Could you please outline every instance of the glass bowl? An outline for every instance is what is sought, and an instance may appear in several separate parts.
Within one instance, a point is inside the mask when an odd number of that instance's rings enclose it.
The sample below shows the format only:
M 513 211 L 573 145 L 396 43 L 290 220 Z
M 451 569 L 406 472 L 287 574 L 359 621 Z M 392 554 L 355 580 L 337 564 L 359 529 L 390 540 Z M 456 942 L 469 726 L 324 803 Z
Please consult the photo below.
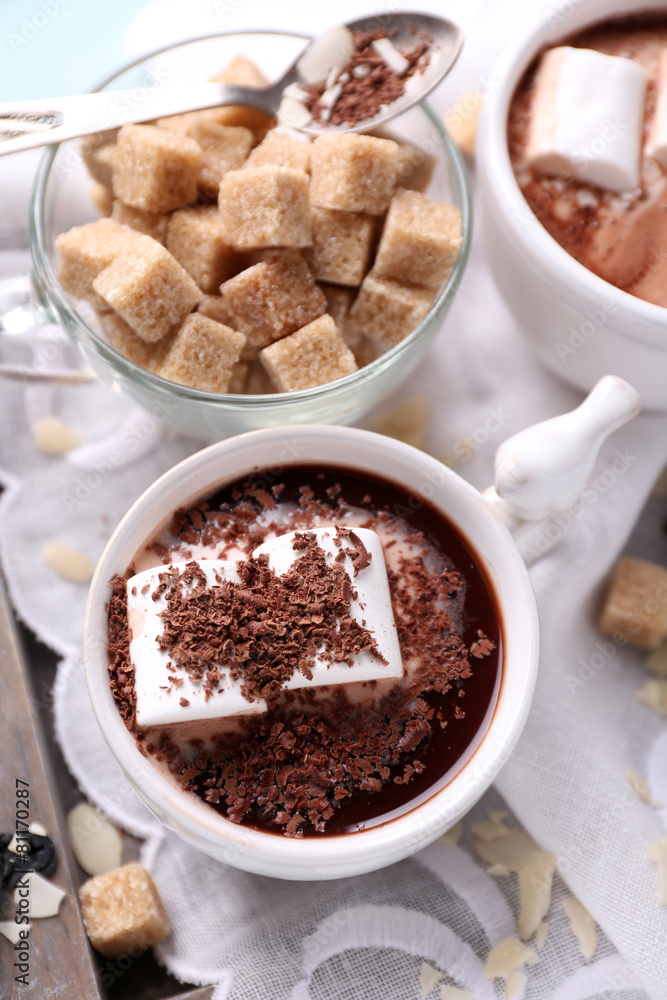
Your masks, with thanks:
M 82 349 L 94 371 L 148 410 L 169 427 L 208 442 L 262 427 L 303 423 L 351 423 L 377 404 L 409 375 L 434 339 L 457 291 L 467 261 L 471 235 L 471 199 L 465 170 L 460 154 L 426 102 L 398 118 L 386 134 L 410 142 L 436 158 L 436 169 L 427 194 L 453 203 L 462 211 L 463 242 L 450 274 L 440 289 L 427 315 L 407 338 L 364 368 L 335 382 L 300 391 L 260 395 L 223 394 L 195 389 L 168 381 L 128 360 L 110 346 L 92 316 L 64 291 L 57 280 L 56 236 L 72 227 L 94 220 L 98 215 L 88 195 L 92 183 L 79 153 L 78 139 L 48 148 L 36 176 L 31 209 L 31 244 L 34 286 L 50 320 L 62 324 Z M 303 48 L 308 36 L 272 31 L 249 31 L 202 37 L 159 49 L 116 70 L 101 80 L 95 89 L 131 89 L 139 102 L 143 87 L 180 78 L 208 78 L 239 52 L 252 58 L 270 78 L 278 78 Z

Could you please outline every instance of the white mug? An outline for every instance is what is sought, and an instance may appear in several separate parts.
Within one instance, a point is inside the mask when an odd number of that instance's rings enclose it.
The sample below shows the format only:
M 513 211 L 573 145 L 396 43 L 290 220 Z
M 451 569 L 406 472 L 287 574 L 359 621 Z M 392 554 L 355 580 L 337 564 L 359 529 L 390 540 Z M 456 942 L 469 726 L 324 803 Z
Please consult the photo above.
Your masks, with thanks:
M 116 529 L 99 561 L 90 590 L 84 628 L 84 657 L 89 694 L 101 729 L 129 781 L 156 816 L 189 843 L 216 859 L 256 873 L 294 879 L 322 879 L 349 876 L 386 866 L 420 850 L 458 821 L 487 789 L 512 753 L 527 717 L 535 684 L 539 649 L 539 625 L 534 595 L 525 565 L 508 527 L 526 518 L 540 518 L 570 503 L 585 483 L 604 436 L 638 412 L 639 400 L 633 389 L 619 379 L 607 377 L 563 426 L 559 417 L 515 436 L 500 449 L 496 486 L 484 496 L 439 461 L 399 441 L 359 429 L 312 425 L 256 431 L 219 442 L 189 457 L 162 476 L 137 500 Z M 359 832 L 294 840 L 231 822 L 171 782 L 141 754 L 121 718 L 110 691 L 107 658 L 107 606 L 110 579 L 125 572 L 135 555 L 177 508 L 182 507 L 256 471 L 269 470 L 275 476 L 286 467 L 310 464 L 332 466 L 389 480 L 442 513 L 472 547 L 496 597 L 502 631 L 501 681 L 496 704 L 486 729 L 448 784 L 398 817 Z M 521 465 L 522 489 L 514 489 L 516 466 Z
M 562 378 L 587 391 L 608 371 L 619 371 L 639 391 L 645 408 L 667 410 L 667 309 L 645 301 L 619 289 L 600 278 L 568 254 L 544 228 L 528 206 L 512 171 L 507 142 L 507 120 L 512 97 L 525 72 L 540 51 L 595 23 L 631 12 L 667 10 L 666 0 L 643 0 L 640 6 L 630 0 L 564 0 L 538 22 L 518 34 L 495 67 L 481 116 L 476 153 L 486 251 L 497 285 L 519 325 L 542 359 Z

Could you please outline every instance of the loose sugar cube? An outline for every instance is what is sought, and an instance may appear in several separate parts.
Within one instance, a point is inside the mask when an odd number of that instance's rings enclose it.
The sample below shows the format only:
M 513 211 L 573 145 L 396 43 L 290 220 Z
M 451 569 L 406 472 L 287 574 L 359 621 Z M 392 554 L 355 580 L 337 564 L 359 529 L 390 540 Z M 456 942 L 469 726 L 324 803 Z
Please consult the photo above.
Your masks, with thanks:
M 109 306 L 94 291 L 92 285 L 95 279 L 118 255 L 126 253 L 137 246 L 137 241 L 143 239 L 135 231 L 110 219 L 101 219 L 82 226 L 73 228 L 57 237 L 56 246 L 59 253 L 58 266 L 58 278 L 64 290 L 75 297 L 85 299 L 102 311 L 108 310 Z
M 164 244 L 169 220 L 168 214 L 150 212 L 132 207 L 116 199 L 110 216 L 119 223 L 151 237 L 159 243 Z
M 99 182 L 95 182 L 90 189 L 90 197 L 93 204 L 102 216 L 107 217 L 112 215 L 114 199 L 112 190 Z
M 158 373 L 162 377 L 178 383 L 213 392 L 228 392 L 234 367 L 239 360 L 245 341 L 244 335 L 197 313 L 187 317 L 166 355 Z
M 219 192 L 219 201 L 224 237 L 231 244 L 241 249 L 264 247 L 302 247 L 310 245 L 312 236 L 308 190 L 308 176 L 302 171 L 284 167 L 262 166 L 227 172 L 221 180 Z
M 79 894 L 84 925 L 92 945 L 105 956 L 110 958 L 147 949 L 163 940 L 169 932 L 169 921 L 157 889 L 148 871 L 140 863 L 131 863 L 89 880 L 80 887 Z
M 116 141 L 119 130 L 109 130 L 84 137 L 80 143 L 80 152 L 90 174 L 94 179 L 108 188 L 112 188 L 112 181 L 116 150 Z
M 150 344 L 140 336 L 115 312 L 102 313 L 99 319 L 112 347 L 129 360 L 143 367 L 149 367 L 155 353 L 157 344 Z
M 249 155 L 246 166 L 251 167 L 266 165 L 284 166 L 302 170 L 308 173 L 310 169 L 311 145 L 310 141 L 300 136 L 281 129 L 276 129 L 270 131 L 263 140 Z
M 350 325 L 359 333 L 363 333 L 386 348 L 393 347 L 405 338 L 427 314 L 434 295 L 431 290 L 402 285 L 396 282 L 379 278 L 372 272 L 365 278 L 349 315 Z
M 393 198 L 388 212 L 373 269 L 377 276 L 430 288 L 437 288 L 449 273 L 461 243 L 461 213 L 455 206 L 433 200 L 416 191 L 399 190 Z
M 326 208 L 380 215 L 386 210 L 395 188 L 399 154 L 398 145 L 391 140 L 356 134 L 319 135 L 312 145 L 311 154 L 311 185 L 310 194 L 313 205 Z
M 347 346 L 354 348 L 359 340 L 359 332 L 349 327 L 348 319 L 350 310 L 354 301 L 356 293 L 355 289 L 326 284 L 320 285 L 326 301 L 326 311 L 334 321 Z
M 311 252 L 312 266 L 317 279 L 336 284 L 352 286 L 360 285 L 368 269 L 374 232 L 374 221 L 372 216 L 364 214 L 312 207 L 312 218 L 313 242 Z
M 432 178 L 436 162 L 435 157 L 412 145 L 400 143 L 398 147 L 398 157 L 396 177 L 396 187 L 422 192 L 426 190 Z
M 178 210 L 171 215 L 167 231 L 166 248 L 195 281 L 202 290 L 209 293 L 217 291 L 222 282 L 237 272 L 240 266 L 237 253 L 223 238 L 219 210 L 214 206 Z
M 598 624 L 599 630 L 604 634 L 625 640 L 642 649 L 655 650 L 667 636 L 667 569 L 648 561 L 627 557 L 619 560 L 614 572 Z
M 311 323 L 261 351 L 260 358 L 279 391 L 293 391 L 312 387 L 336 380 L 357 370 L 354 356 L 341 337 L 332 318 L 326 314 Z
M 221 293 L 233 319 L 233 326 L 245 334 L 251 347 L 261 348 L 306 325 L 324 313 L 326 308 L 326 301 L 321 290 L 316 284 L 301 254 L 294 250 L 278 251 L 267 259 L 242 271 L 221 286 Z
M 237 55 L 228 63 L 222 71 L 211 78 L 213 82 L 229 83 L 258 88 L 268 86 L 269 80 L 253 61 L 243 55 Z M 219 120 L 221 124 L 232 126 L 240 126 L 249 127 L 260 139 L 275 123 L 270 116 L 256 108 L 243 105 L 229 105 L 218 109 L 221 114 Z
M 189 130 L 189 134 L 199 145 L 202 151 L 202 165 L 199 181 L 199 188 L 207 197 L 217 198 L 221 178 L 227 171 L 238 169 L 246 160 L 254 142 L 254 135 L 249 129 L 242 127 L 229 127 L 213 122 L 197 122 Z
M 143 236 L 140 252 L 131 252 L 116 258 L 93 282 L 93 288 L 132 328 L 141 337 L 152 344 L 177 329 L 199 300 L 201 293 L 195 282 L 166 249 L 149 237 Z
M 115 196 L 128 205 L 150 212 L 168 212 L 187 205 L 195 200 L 202 159 L 201 150 L 198 144 L 188 136 L 174 130 L 157 128 L 151 125 L 124 125 L 119 132 L 113 177 L 113 188 Z

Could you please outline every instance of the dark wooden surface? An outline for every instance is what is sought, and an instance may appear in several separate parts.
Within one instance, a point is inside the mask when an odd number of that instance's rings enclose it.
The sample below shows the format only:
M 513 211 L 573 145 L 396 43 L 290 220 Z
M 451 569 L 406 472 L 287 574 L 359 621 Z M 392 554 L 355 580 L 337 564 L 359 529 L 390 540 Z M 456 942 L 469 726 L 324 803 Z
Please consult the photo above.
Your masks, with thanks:
M 212 990 L 192 987 L 179 982 L 160 967 L 150 951 L 129 963 L 108 960 L 91 949 L 83 928 L 76 895 L 77 887 L 88 877 L 71 856 L 63 819 L 70 808 L 84 798 L 68 771 L 54 737 L 51 691 L 58 659 L 26 629 L 14 625 L 0 591 L 0 678 L 3 684 L 0 699 L 0 757 L 2 764 L 0 786 L 0 831 L 15 830 L 15 782 L 18 777 L 30 782 L 30 822 L 41 822 L 56 844 L 59 864 L 50 879 L 67 892 L 58 917 L 33 921 L 30 936 L 30 985 L 26 987 L 13 983 L 13 950 L 10 942 L 0 935 L 0 998 L 19 996 L 28 1000 L 186 1000 L 209 1000 Z M 125 834 L 123 862 L 138 857 L 140 842 Z M 12 893 L 2 889 L 2 919 L 13 919 Z

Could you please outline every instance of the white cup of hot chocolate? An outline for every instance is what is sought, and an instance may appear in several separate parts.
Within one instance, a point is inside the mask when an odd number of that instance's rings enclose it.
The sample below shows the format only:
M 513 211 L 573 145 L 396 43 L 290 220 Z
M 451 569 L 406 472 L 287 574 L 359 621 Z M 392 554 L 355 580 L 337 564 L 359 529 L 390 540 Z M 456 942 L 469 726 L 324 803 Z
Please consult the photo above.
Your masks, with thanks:
M 667 5 L 664 0 L 647 0 L 639 5 L 628 0 L 584 0 L 555 4 L 553 11 L 515 37 L 491 74 L 480 122 L 476 159 L 480 182 L 483 225 L 490 264 L 499 288 L 522 331 L 545 363 L 565 380 L 587 391 L 607 370 L 622 372 L 641 394 L 645 408 L 667 410 L 667 309 L 610 283 L 566 251 L 537 219 L 516 179 L 508 146 L 508 128 L 513 100 L 527 71 L 544 50 L 569 43 L 591 27 L 627 15 L 651 17 L 663 13 L 667 39 Z M 641 253 L 642 264 L 637 273 L 638 287 L 654 283 L 657 267 L 667 272 L 665 247 L 651 245 Z M 582 204 L 581 218 L 588 213 Z
M 216 859 L 259 874 L 295 879 L 320 879 L 350 876 L 389 865 L 423 848 L 457 822 L 491 784 L 512 753 L 527 718 L 538 666 L 539 628 L 535 600 L 526 568 L 510 531 L 522 516 L 544 517 L 558 494 L 563 505 L 582 487 L 603 436 L 637 412 L 637 394 L 619 379 L 606 379 L 577 411 L 579 432 L 568 414 L 568 436 L 540 425 L 512 438 L 512 464 L 520 453 L 536 475 L 524 475 L 525 496 L 503 500 L 493 490 L 483 496 L 437 460 L 397 440 L 357 429 L 320 426 L 267 429 L 228 439 L 197 453 L 167 472 L 129 509 L 104 550 L 91 586 L 84 629 L 85 670 L 92 705 L 105 738 L 129 781 L 156 816 L 187 842 Z M 256 545 L 290 527 L 305 534 L 318 525 L 373 531 L 381 539 L 406 677 L 419 677 L 424 690 L 386 681 L 355 685 L 364 702 L 339 697 L 344 685 L 318 688 L 325 701 L 296 702 L 241 721 L 241 739 L 189 721 L 186 728 L 136 728 L 134 672 L 122 635 L 122 603 L 109 605 L 112 579 L 134 577 L 147 567 L 224 557 L 249 558 Z M 295 778 L 291 772 L 315 761 L 319 772 Z M 341 755 L 337 740 L 349 740 L 351 731 L 356 751 Z M 413 673 L 421 654 L 431 658 L 427 673 Z M 310 781 L 309 806 L 303 808 L 296 800 Z M 363 621 L 372 627 L 374 608 L 365 606 Z M 168 696 L 177 707 L 182 680 Z M 312 780 L 322 790 L 312 797 Z M 114 595 L 125 591 L 117 579 Z M 349 578 L 355 588 L 356 567 Z

